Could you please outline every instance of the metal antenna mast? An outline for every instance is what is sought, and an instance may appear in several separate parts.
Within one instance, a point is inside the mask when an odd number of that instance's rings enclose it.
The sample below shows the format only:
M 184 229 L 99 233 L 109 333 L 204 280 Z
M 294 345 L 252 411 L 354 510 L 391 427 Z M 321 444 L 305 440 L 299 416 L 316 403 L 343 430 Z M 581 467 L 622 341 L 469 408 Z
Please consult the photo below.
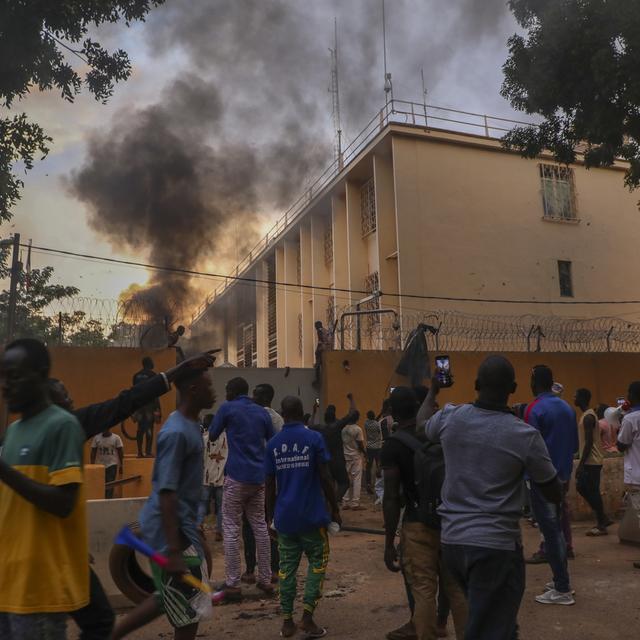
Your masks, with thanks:
M 332 95 L 332 111 L 334 130 L 335 134 L 334 151 L 335 158 L 338 162 L 339 170 L 343 169 L 342 140 L 342 132 L 340 110 L 339 79 L 337 18 L 334 18 L 334 48 L 330 49 L 331 57 L 331 82 L 330 91 Z
M 387 71 L 387 57 L 386 34 L 386 23 L 385 0 L 382 0 L 382 15 L 383 37 L 383 48 L 384 70 L 384 90 L 387 103 L 390 97 L 393 102 L 393 97 L 392 78 L 391 73 Z
M 423 103 L 425 122 L 425 126 L 428 126 L 427 115 L 427 97 L 428 93 L 426 87 L 424 73 L 424 68 L 421 68 L 422 90 L 423 99 Z

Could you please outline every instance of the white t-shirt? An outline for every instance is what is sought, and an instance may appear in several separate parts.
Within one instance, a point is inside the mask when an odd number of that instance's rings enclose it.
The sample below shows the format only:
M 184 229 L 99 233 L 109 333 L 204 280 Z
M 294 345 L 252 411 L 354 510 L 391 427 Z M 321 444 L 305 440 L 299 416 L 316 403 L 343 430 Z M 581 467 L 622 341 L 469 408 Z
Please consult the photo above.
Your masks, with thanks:
M 107 467 L 119 465 L 118 449 L 123 449 L 123 444 L 121 438 L 117 435 L 112 433 L 106 437 L 101 434 L 94 437 L 92 444 L 92 449 L 97 449 L 96 460 L 96 464 L 101 464 Z
M 269 407 L 265 407 L 265 410 L 269 413 L 272 423 L 274 431 L 276 434 L 280 432 L 284 425 L 284 421 L 280 414 L 276 412 L 273 408 Z
M 640 485 L 640 410 L 636 410 L 624 416 L 620 430 L 618 434 L 618 441 L 623 444 L 629 447 L 624 453 L 624 480 L 625 484 L 629 484 Z
M 359 442 L 364 444 L 364 435 L 362 430 L 358 424 L 352 424 L 346 426 L 342 431 L 342 435 L 343 449 L 345 458 L 355 458 L 362 455 L 361 451 L 357 444 Z

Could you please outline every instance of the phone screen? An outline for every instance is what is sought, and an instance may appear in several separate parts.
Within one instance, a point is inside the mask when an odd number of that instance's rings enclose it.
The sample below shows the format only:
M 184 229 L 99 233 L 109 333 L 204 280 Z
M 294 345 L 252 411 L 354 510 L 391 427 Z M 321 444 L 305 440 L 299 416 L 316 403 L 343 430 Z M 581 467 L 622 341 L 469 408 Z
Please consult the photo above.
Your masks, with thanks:
M 449 355 L 440 355 L 435 358 L 436 370 L 436 374 L 442 387 L 448 387 L 452 385 L 451 368 Z

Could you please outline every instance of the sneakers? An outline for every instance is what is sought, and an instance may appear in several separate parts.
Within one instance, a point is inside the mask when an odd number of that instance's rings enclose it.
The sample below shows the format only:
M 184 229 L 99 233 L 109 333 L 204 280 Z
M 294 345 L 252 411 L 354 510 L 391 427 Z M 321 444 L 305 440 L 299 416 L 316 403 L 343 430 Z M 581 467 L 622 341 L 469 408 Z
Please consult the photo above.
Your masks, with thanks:
M 533 553 L 530 557 L 525 559 L 525 564 L 547 564 L 547 559 L 546 554 L 540 551 Z
M 547 591 L 541 595 L 535 597 L 536 602 L 541 604 L 558 605 L 570 606 L 575 604 L 575 600 L 571 592 L 561 593 L 554 588 L 548 591 Z
M 555 589 L 555 584 L 552 580 L 551 582 L 546 583 L 544 588 L 546 593 L 547 592 Z M 575 589 L 571 589 L 571 595 L 575 595 L 576 592 Z

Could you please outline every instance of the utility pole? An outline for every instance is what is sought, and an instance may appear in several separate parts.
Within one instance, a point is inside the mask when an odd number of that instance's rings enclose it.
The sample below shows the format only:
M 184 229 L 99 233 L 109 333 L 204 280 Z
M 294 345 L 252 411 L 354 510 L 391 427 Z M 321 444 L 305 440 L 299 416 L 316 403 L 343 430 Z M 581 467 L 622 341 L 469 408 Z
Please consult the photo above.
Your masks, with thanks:
M 331 82 L 330 91 L 332 95 L 332 113 L 335 136 L 334 151 L 335 158 L 338 164 L 338 171 L 343 170 L 342 142 L 342 133 L 340 109 L 338 47 L 337 18 L 334 18 L 334 48 L 329 50 L 331 54 Z
M 21 269 L 21 265 L 19 260 L 20 242 L 20 234 L 16 232 L 11 240 L 11 238 L 0 241 L 0 248 L 4 248 L 12 246 L 12 260 L 10 276 L 10 291 L 7 318 L 7 334 L 6 343 L 9 343 L 13 338 L 15 330 L 15 321 L 17 301 L 17 288 Z M 0 442 L 3 442 L 8 422 L 8 406 L 4 401 L 0 415 Z
M 12 239 L 7 239 L 0 242 L 0 246 L 5 247 L 12 246 L 12 261 L 10 275 L 10 286 L 7 319 L 7 324 L 6 331 L 7 337 L 6 342 L 12 341 L 15 331 L 15 326 L 17 299 L 17 291 L 21 268 L 21 264 L 19 259 L 20 243 L 20 233 L 15 233 Z

